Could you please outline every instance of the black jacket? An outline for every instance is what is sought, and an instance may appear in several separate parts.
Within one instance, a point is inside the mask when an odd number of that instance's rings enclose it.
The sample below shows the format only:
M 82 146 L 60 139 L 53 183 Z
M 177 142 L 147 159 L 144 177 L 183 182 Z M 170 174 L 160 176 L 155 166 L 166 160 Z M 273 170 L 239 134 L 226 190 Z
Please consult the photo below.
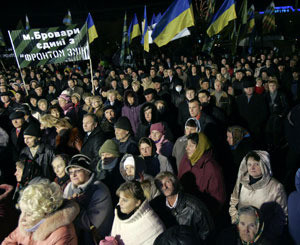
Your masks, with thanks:
M 94 129 L 88 137 L 87 138 L 87 133 L 85 136 L 83 140 L 82 148 L 80 153 L 85 155 L 87 156 L 91 159 L 91 163 L 92 169 L 94 169 L 95 170 L 97 163 L 100 159 L 99 154 L 99 150 L 102 145 L 105 141 L 106 139 L 103 132 L 100 127 L 98 127 Z
M 25 156 L 30 160 L 34 160 L 41 168 L 42 173 L 42 177 L 44 177 L 50 179 L 51 181 L 54 180 L 55 175 L 52 168 L 51 163 L 55 156 L 53 150 L 48 146 L 47 146 L 42 143 L 41 143 L 34 157 L 33 157 L 29 148 L 29 147 L 25 146 L 27 147 L 23 148 L 20 154 L 20 156 Z
M 207 240 L 209 236 L 212 232 L 214 228 L 213 220 L 206 206 L 200 200 L 193 196 L 179 191 L 178 196 L 178 200 L 177 204 L 175 208 L 171 209 L 166 206 L 166 198 L 162 195 L 157 197 L 150 202 L 150 204 L 153 209 L 159 216 L 162 220 L 167 228 L 171 227 L 175 225 L 184 225 L 191 226 L 194 231 L 198 236 L 202 240 Z

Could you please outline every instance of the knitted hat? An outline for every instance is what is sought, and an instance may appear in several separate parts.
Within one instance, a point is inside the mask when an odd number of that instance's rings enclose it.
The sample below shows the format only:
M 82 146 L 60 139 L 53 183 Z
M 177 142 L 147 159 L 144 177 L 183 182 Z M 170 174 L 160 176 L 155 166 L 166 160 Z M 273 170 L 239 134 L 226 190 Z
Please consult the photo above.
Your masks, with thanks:
M 150 133 L 154 130 L 156 130 L 160 132 L 162 134 L 164 134 L 165 130 L 164 126 L 160 121 L 159 123 L 155 123 L 151 125 L 150 129 Z
M 40 137 L 40 128 L 34 124 L 31 124 L 25 129 L 23 134 L 26 135 L 38 137 Z
M 76 97 L 80 102 L 81 98 L 80 94 L 76 93 L 73 93 L 71 97 Z
M 69 173 L 69 169 L 72 168 L 81 168 L 89 172 L 93 172 L 93 170 L 91 164 L 91 159 L 85 155 L 83 154 L 78 154 L 74 155 L 69 163 L 69 164 L 65 169 L 65 171 L 68 175 Z
M 124 168 L 127 166 L 135 166 L 135 161 L 133 156 L 130 156 L 126 158 L 124 162 Z
M 132 132 L 132 129 L 131 124 L 129 120 L 126 116 L 121 116 L 117 121 L 114 126 L 114 128 L 117 128 L 129 131 L 130 132 Z
M 69 96 L 65 94 L 61 94 L 58 98 L 61 98 L 67 101 L 68 103 L 70 101 L 70 97 Z
M 109 153 L 116 157 L 119 157 L 120 155 L 119 148 L 116 142 L 110 139 L 109 139 L 104 142 L 104 143 L 101 147 L 99 151 L 99 155 L 100 157 L 102 153 Z
M 25 115 L 22 111 L 14 111 L 16 112 L 12 112 L 9 116 L 10 121 L 11 120 L 24 118 L 24 114 Z

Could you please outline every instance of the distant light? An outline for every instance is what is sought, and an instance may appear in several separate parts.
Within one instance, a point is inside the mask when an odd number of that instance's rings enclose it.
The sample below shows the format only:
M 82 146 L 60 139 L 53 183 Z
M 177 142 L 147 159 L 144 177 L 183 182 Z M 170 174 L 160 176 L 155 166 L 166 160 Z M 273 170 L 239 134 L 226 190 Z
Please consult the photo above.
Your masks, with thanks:
M 300 9 L 296 9 L 296 10 L 292 7 L 294 6 L 277 6 L 279 7 L 275 7 L 275 11 L 273 12 L 278 13 L 287 13 L 294 12 L 297 11 L 295 10 L 300 11 Z M 263 14 L 265 13 L 264 11 L 260 11 L 259 14 Z

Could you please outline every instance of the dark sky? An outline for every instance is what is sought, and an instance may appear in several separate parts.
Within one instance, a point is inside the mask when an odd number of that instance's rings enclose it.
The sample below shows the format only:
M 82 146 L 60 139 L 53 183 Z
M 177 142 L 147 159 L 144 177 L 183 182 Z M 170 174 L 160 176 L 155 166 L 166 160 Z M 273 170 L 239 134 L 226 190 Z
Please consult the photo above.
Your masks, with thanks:
M 143 6 L 147 4 L 148 18 L 150 19 L 153 12 L 158 13 L 159 11 L 164 12 L 173 0 L 125 0 L 121 1 L 111 0 L 67 0 L 29 1 L 31 0 L 23 1 L 5 0 L 5 5 L 3 2 L 0 11 L 0 28 L 5 30 L 10 29 L 14 29 L 20 19 L 23 18 L 23 22 L 25 22 L 25 15 L 27 12 L 32 27 L 47 27 L 61 25 L 62 19 L 66 13 L 68 8 L 71 10 L 73 21 L 73 23 L 77 22 L 79 23 L 85 20 L 88 12 L 91 12 L 95 21 L 112 20 L 123 18 L 125 9 L 128 11 L 129 16 L 136 12 L 140 18 L 142 18 L 143 12 Z M 256 10 L 263 10 L 268 6 L 271 1 L 269 0 L 248 0 L 248 6 L 253 3 L 254 3 Z M 275 0 L 275 5 L 278 6 L 294 5 L 295 0 Z M 221 0 L 217 0 L 217 7 L 223 2 Z

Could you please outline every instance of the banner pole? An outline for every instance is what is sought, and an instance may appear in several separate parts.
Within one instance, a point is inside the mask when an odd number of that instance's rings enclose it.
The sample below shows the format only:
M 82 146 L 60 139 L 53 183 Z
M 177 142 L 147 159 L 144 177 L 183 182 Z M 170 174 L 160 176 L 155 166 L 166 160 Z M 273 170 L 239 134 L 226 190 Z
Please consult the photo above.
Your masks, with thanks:
M 17 64 L 19 69 L 20 75 L 21 76 L 25 91 L 27 96 L 29 95 L 28 92 L 28 90 L 27 90 L 25 81 L 22 75 L 21 69 L 19 63 L 16 53 L 15 49 L 11 36 L 10 31 L 8 31 L 9 36 L 12 46 L 16 60 Z
M 93 72 L 92 65 L 91 56 L 89 60 L 90 62 L 90 72 L 91 76 L 92 90 L 92 94 L 95 95 L 95 90 L 93 82 Z

